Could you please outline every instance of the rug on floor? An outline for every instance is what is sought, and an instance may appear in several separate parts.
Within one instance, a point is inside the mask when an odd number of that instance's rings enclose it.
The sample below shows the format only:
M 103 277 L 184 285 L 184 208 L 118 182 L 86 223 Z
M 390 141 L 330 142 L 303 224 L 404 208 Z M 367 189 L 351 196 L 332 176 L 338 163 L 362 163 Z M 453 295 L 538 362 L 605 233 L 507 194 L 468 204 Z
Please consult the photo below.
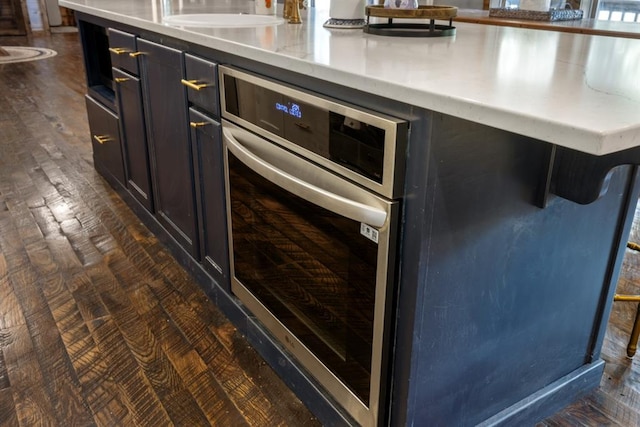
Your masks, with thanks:
M 0 55 L 0 64 L 31 61 L 48 58 L 55 56 L 57 52 L 53 50 L 45 48 L 16 46 L 2 46 L 2 55 Z

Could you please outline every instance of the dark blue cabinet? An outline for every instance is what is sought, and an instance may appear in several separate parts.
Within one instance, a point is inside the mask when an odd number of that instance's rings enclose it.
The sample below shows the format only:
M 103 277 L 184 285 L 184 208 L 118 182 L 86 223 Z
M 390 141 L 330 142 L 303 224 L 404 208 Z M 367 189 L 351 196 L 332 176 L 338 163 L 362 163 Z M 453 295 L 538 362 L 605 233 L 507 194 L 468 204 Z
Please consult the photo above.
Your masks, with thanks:
M 148 210 L 153 212 L 153 202 L 148 151 L 145 126 L 141 84 L 140 78 L 114 68 L 113 72 L 115 84 L 117 108 L 119 115 L 123 140 L 124 160 L 126 179 L 126 187 L 137 200 Z
M 219 123 L 212 118 L 192 108 L 190 109 L 191 137 L 193 145 L 195 170 L 195 182 L 197 191 L 198 203 L 201 262 L 209 274 L 222 286 L 228 290 L 229 274 L 229 261 L 226 219 L 223 164 L 222 159 L 221 128 Z
M 85 97 L 93 150 L 94 166 L 101 174 L 111 182 L 115 181 L 120 184 L 124 183 L 125 179 L 123 160 L 118 118 L 113 112 L 89 96 Z
M 140 53 L 141 77 L 145 108 L 147 137 L 151 162 L 151 175 L 154 192 L 155 213 L 158 220 L 177 242 L 195 258 L 199 257 L 196 202 L 194 183 L 192 152 L 189 137 L 189 126 L 187 114 L 187 100 L 185 87 L 181 82 L 184 78 L 184 57 L 182 51 L 138 38 L 137 47 Z

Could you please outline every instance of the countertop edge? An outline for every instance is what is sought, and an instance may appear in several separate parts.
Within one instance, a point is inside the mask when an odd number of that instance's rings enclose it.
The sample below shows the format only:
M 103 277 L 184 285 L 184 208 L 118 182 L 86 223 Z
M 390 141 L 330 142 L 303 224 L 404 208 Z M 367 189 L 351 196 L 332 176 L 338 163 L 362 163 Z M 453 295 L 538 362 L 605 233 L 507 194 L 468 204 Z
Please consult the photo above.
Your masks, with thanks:
M 421 96 L 404 96 L 416 90 L 398 83 L 375 79 L 299 58 L 284 55 L 216 37 L 200 35 L 182 28 L 167 26 L 146 20 L 64 0 L 60 0 L 58 5 L 89 15 L 135 27 L 209 48 L 215 49 L 281 68 L 369 93 L 391 99 L 409 99 L 408 104 L 501 129 L 597 156 L 601 156 L 631 148 L 640 145 L 640 124 L 620 129 L 611 128 L 604 132 L 575 127 L 570 124 L 558 121 L 552 122 L 536 116 L 527 116 L 511 111 L 481 104 L 473 100 L 451 97 L 438 93 L 420 90 Z

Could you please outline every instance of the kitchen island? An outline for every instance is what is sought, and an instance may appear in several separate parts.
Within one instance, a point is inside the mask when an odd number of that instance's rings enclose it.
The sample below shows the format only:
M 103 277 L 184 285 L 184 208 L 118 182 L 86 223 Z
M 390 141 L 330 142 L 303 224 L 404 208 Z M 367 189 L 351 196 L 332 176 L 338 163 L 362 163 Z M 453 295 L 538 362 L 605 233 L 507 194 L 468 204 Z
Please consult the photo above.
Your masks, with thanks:
M 374 420 L 387 425 L 434 425 L 521 424 L 548 415 L 598 385 L 604 363 L 598 357 L 639 189 L 636 165 L 640 163 L 640 88 L 636 75 L 640 53 L 639 40 L 458 23 L 455 36 L 428 39 L 373 36 L 358 30 L 329 30 L 322 27 L 329 11 L 320 9 L 304 12 L 302 25 L 286 24 L 252 28 L 189 28 L 163 25 L 163 17 L 184 13 L 252 12 L 252 1 L 235 5 L 211 1 L 179 8 L 172 2 L 62 0 L 59 4 L 77 11 L 85 47 L 91 111 L 111 117 L 122 141 L 103 163 L 98 155 L 96 165 L 151 228 L 161 234 L 183 264 L 199 278 L 213 301 L 222 309 L 308 406 L 327 424 L 351 423 L 349 411 L 325 392 L 230 292 L 224 250 L 196 249 L 214 223 L 219 237 L 225 233 L 224 214 L 209 216 L 213 210 L 224 210 L 223 198 L 203 209 L 207 183 L 224 180 L 222 171 L 197 179 L 212 171 L 197 160 L 203 147 L 194 133 L 183 135 L 194 147 L 180 154 L 193 161 L 191 176 L 180 180 L 193 195 L 183 216 L 165 205 L 147 205 L 132 195 L 141 185 L 130 185 L 131 119 L 121 101 L 135 92 L 111 89 L 94 70 L 101 48 L 99 28 L 112 29 L 107 42 L 137 39 L 140 56 L 163 45 L 171 50 L 157 65 L 178 75 L 190 72 L 189 64 L 225 64 L 409 122 L 407 145 L 402 147 L 402 201 L 389 331 L 383 377 L 384 396 Z M 165 147 L 150 143 L 151 183 L 157 203 L 164 198 L 160 190 L 174 184 L 162 181 L 171 171 L 159 153 Z M 162 121 L 153 111 L 158 102 L 143 76 L 143 112 L 137 116 L 150 135 Z M 143 74 L 135 64 L 114 64 L 114 80 Z M 172 103 L 201 106 L 203 102 L 177 91 Z M 209 152 L 210 165 L 220 166 L 219 154 Z M 101 138 L 93 147 L 105 151 L 108 139 Z M 210 255 L 218 260 L 212 269 L 205 268 Z M 218 113 L 216 105 L 207 108 L 215 122 Z

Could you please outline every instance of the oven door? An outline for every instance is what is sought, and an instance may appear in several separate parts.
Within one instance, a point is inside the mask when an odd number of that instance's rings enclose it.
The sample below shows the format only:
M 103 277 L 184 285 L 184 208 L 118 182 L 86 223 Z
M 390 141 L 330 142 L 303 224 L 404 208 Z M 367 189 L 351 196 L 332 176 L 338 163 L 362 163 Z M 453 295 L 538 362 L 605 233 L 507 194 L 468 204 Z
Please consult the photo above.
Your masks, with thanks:
M 258 136 L 223 120 L 228 219 L 230 226 L 230 243 L 232 291 L 271 332 L 361 425 L 375 425 L 386 379 L 386 351 L 390 328 L 388 316 L 394 273 L 395 233 L 398 202 L 386 200 Z

